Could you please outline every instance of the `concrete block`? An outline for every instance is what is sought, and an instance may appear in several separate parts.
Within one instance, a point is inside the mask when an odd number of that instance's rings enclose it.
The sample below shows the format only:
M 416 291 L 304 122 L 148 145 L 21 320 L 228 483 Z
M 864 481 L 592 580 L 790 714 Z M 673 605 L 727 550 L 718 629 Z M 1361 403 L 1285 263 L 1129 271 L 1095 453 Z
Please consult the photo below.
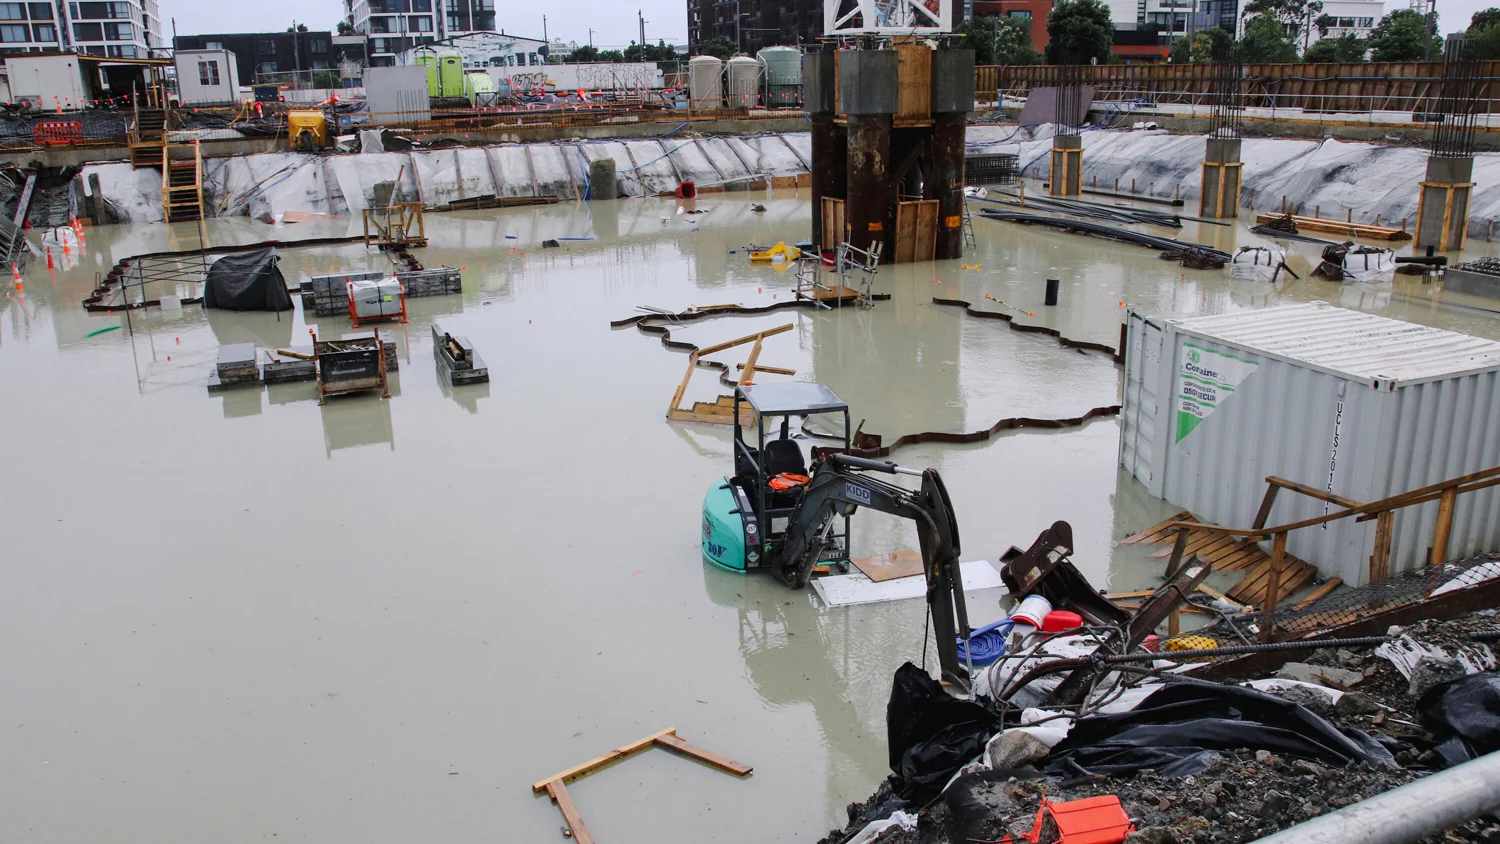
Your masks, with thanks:
M 847 50 L 839 54 L 839 112 L 849 115 L 894 115 L 899 109 L 899 54 L 893 50 Z
M 805 53 L 802 58 L 802 75 L 804 90 L 804 110 L 811 114 L 829 114 L 834 112 L 836 108 L 835 94 L 836 90 L 834 73 L 835 57 L 833 52 Z
M 1457 267 L 1451 267 L 1444 272 L 1444 292 L 1449 291 L 1466 294 L 1500 299 L 1500 276 L 1467 270 Z
M 1426 181 L 1441 184 L 1461 184 L 1473 181 L 1473 169 L 1474 161 L 1473 157 L 1453 158 L 1445 158 L 1432 156 L 1428 158 Z
M 966 113 L 973 110 L 975 91 L 975 66 L 974 51 L 961 49 L 941 49 L 933 52 L 931 71 L 931 110 L 934 114 L 947 113 Z
M 1238 162 L 1242 160 L 1241 156 L 1242 140 L 1237 138 L 1209 138 L 1206 143 L 1205 160 L 1215 162 Z
M 297 381 L 312 380 L 316 378 L 316 371 L 314 361 L 309 360 L 291 359 L 266 364 L 263 368 L 263 378 L 266 383 L 281 383 Z

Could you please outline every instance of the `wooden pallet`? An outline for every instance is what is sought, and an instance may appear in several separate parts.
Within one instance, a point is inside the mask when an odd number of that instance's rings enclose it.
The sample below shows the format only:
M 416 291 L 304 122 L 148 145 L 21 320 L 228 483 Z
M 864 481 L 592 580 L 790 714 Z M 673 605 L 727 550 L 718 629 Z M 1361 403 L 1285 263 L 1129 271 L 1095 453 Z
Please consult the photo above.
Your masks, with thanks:
M 1410 240 L 1413 236 L 1404 229 L 1348 222 L 1321 218 L 1293 215 L 1292 219 L 1299 230 L 1342 235 L 1352 238 L 1357 237 L 1375 240 L 1396 241 Z M 1278 213 L 1263 213 L 1256 216 L 1256 223 L 1261 224 L 1283 219 L 1288 215 Z
M 1226 591 L 1225 596 L 1236 602 L 1259 607 L 1265 604 L 1271 564 L 1271 556 L 1256 543 L 1218 532 L 1192 530 L 1189 534 L 1184 557 L 1193 556 L 1210 564 L 1215 572 L 1244 571 L 1242 578 Z M 1201 522 L 1193 513 L 1182 511 L 1155 525 L 1119 541 L 1118 545 L 1137 544 L 1155 544 L 1169 546 L 1151 556 L 1165 558 L 1171 555 L 1178 531 L 1170 526 L 1178 522 Z M 1277 600 L 1280 604 L 1315 580 L 1318 574 L 1316 567 L 1288 554 L 1284 560 Z

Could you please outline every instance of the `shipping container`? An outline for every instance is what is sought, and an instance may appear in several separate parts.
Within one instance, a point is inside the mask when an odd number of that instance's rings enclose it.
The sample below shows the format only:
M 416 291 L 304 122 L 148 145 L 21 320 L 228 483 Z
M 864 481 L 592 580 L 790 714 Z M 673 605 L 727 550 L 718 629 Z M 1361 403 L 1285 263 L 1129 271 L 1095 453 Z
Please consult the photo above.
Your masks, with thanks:
M 30 102 L 43 112 L 80 110 L 90 103 L 89 88 L 83 77 L 84 70 L 75 54 L 41 54 L 30 56 L 23 54 L 13 54 L 6 57 L 13 100 Z
M 1211 523 L 1249 528 L 1266 491 L 1266 476 L 1277 476 L 1360 502 L 1370 502 L 1500 464 L 1500 347 L 1500 343 L 1315 302 L 1218 316 L 1160 318 L 1129 312 L 1119 459 L 1122 466 L 1156 495 Z M 1351 584 L 1365 583 L 1374 541 L 1374 521 L 1358 522 L 1351 518 L 1289 533 L 1288 552 Z M 1500 492 L 1492 488 L 1458 497 L 1449 557 L 1500 549 Z M 1397 511 L 1391 572 L 1423 566 L 1432 542 L 1436 502 Z M 1285 490 L 1278 496 L 1267 525 L 1283 524 L 1335 511 L 1338 506 Z

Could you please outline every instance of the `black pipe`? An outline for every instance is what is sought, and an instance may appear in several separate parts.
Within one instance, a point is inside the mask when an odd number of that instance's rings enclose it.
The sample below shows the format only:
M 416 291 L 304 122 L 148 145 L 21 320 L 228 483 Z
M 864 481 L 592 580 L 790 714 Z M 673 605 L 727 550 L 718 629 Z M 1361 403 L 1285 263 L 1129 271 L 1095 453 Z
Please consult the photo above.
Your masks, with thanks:
M 1047 279 L 1046 283 L 1044 304 L 1047 306 L 1056 306 L 1058 302 L 1060 283 L 1060 279 Z

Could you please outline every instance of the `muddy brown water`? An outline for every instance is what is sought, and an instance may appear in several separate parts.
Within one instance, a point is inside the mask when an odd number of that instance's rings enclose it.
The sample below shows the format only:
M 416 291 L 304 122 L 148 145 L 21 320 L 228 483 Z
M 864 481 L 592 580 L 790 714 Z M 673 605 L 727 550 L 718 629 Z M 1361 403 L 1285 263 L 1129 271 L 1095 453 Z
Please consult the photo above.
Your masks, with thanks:
M 424 263 L 465 267 L 464 295 L 411 301 L 392 398 L 346 397 L 319 408 L 309 383 L 208 395 L 203 386 L 221 342 L 304 343 L 310 321 L 326 335 L 349 331 L 347 320 L 183 310 L 89 315 L 77 303 L 120 257 L 198 244 L 191 225 L 93 228 L 75 267 L 49 274 L 38 260 L 0 304 L 0 498 L 7 542 L 0 591 L 0 759 L 0 841 L 559 841 L 562 817 L 530 783 L 633 739 L 673 725 L 688 740 L 756 767 L 744 782 L 657 751 L 581 782 L 572 791 L 597 839 L 610 842 L 815 840 L 885 776 L 884 706 L 892 669 L 922 654 L 923 604 L 907 602 L 828 610 L 810 593 L 708 567 L 699 560 L 700 499 L 731 462 L 727 430 L 666 424 L 663 413 L 687 360 L 638 330 L 608 328 L 641 305 L 765 304 L 788 297 L 792 276 L 748 263 L 742 246 L 802 238 L 810 206 L 806 192 L 700 199 L 697 219 L 658 199 L 429 216 Z M 1163 313 L 1219 312 L 1316 299 L 1500 339 L 1500 324 L 1484 300 L 1456 300 L 1406 277 L 1384 292 L 1306 279 L 1270 289 L 1164 263 L 1151 250 L 975 219 L 978 247 L 964 261 L 882 268 L 874 288 L 893 297 L 873 310 L 802 311 L 692 323 L 673 335 L 701 345 L 792 322 L 794 330 L 768 340 L 760 361 L 833 386 L 874 433 L 980 429 L 1005 416 L 1069 417 L 1118 400 L 1119 372 L 1108 360 L 929 304 L 933 295 L 1002 299 L 1073 338 L 1115 345 L 1125 303 Z M 1173 511 L 1117 471 L 1115 419 L 1063 431 L 1012 433 L 978 446 L 919 446 L 896 453 L 901 464 L 940 468 L 955 500 L 967 559 L 992 559 L 1062 518 L 1075 526 L 1078 564 L 1101 588 L 1146 586 L 1161 562 L 1110 542 Z M 489 386 L 446 388 L 436 374 L 428 328 L 433 319 L 470 338 L 492 371 Z M 278 226 L 224 219 L 207 226 L 213 244 L 352 234 L 349 220 Z M 357 246 L 283 249 L 288 278 L 385 261 Z M 911 525 L 864 513 L 855 518 L 855 554 L 889 552 L 915 543 Z M 1244 229 L 1189 225 L 1179 236 L 1226 247 L 1253 239 Z M 971 595 L 975 624 L 998 617 L 1000 594 Z M 1045 277 L 1062 279 L 1061 306 L 1041 306 Z M 716 394 L 713 373 L 701 372 L 688 397 Z M 1293 266 L 1305 276 L 1317 249 L 1296 245 Z M 595 237 L 543 250 L 546 237 Z

